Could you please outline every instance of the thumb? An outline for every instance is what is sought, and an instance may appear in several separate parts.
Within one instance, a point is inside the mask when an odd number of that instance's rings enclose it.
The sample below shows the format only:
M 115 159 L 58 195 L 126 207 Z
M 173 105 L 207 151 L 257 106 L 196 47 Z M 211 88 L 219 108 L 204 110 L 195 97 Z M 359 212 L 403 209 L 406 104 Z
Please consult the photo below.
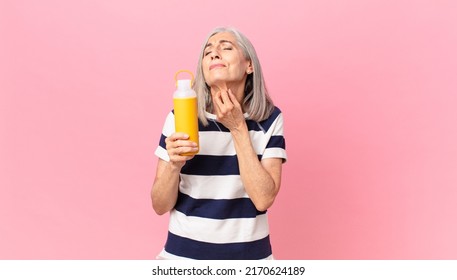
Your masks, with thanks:
M 218 92 L 211 92 L 212 98 L 211 96 L 213 107 L 214 113 L 217 115 L 220 110 L 219 106 L 221 105 L 221 101 L 220 98 L 221 94 L 220 91 L 216 91 Z

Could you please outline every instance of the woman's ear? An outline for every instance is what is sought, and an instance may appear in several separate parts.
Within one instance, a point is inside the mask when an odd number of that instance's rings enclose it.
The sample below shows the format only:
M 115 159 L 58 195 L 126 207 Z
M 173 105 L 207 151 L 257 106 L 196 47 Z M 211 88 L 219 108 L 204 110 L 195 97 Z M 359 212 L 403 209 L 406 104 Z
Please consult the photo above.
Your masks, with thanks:
M 252 63 L 250 60 L 247 68 L 246 71 L 246 72 L 248 75 L 254 72 L 253 71 Z

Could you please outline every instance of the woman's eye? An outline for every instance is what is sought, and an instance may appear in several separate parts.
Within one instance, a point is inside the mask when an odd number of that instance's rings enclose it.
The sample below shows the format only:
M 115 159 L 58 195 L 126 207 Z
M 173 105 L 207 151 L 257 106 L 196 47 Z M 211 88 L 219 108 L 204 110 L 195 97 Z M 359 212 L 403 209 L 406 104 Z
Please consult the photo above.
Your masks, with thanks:
M 205 56 L 209 55 L 211 52 L 209 51 L 207 52 L 205 52 L 204 55 Z
M 224 48 L 222 49 L 224 50 L 232 50 L 232 47 L 226 47 Z

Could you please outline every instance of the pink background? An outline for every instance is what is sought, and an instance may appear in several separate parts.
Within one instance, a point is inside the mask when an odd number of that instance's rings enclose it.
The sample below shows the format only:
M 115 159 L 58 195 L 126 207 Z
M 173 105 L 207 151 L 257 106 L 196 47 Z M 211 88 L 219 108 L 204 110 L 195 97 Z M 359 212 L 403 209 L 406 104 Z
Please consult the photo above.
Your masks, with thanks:
M 164 118 L 172 106 L 173 76 L 178 69 L 195 70 L 199 50 L 207 33 L 216 26 L 231 25 L 243 31 L 256 46 L 273 99 L 284 112 L 289 160 L 284 166 L 282 189 L 270 213 L 271 233 L 275 255 L 278 259 L 457 259 L 457 1 L 447 1 L 342 1 L 196 1 L 94 0 L 62 1 L 0 0 L 0 259 L 153 259 L 165 242 L 168 216 L 155 216 L 148 197 L 158 159 L 152 154 L 158 142 Z

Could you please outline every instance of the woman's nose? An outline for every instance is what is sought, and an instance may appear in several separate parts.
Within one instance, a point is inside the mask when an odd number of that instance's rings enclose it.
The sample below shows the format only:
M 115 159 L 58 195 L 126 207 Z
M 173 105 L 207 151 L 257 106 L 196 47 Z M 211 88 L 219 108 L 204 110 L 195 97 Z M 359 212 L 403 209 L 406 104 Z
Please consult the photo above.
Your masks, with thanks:
M 213 50 L 211 53 L 211 58 L 212 60 L 216 59 L 220 59 L 220 55 L 218 51 L 217 50 Z

